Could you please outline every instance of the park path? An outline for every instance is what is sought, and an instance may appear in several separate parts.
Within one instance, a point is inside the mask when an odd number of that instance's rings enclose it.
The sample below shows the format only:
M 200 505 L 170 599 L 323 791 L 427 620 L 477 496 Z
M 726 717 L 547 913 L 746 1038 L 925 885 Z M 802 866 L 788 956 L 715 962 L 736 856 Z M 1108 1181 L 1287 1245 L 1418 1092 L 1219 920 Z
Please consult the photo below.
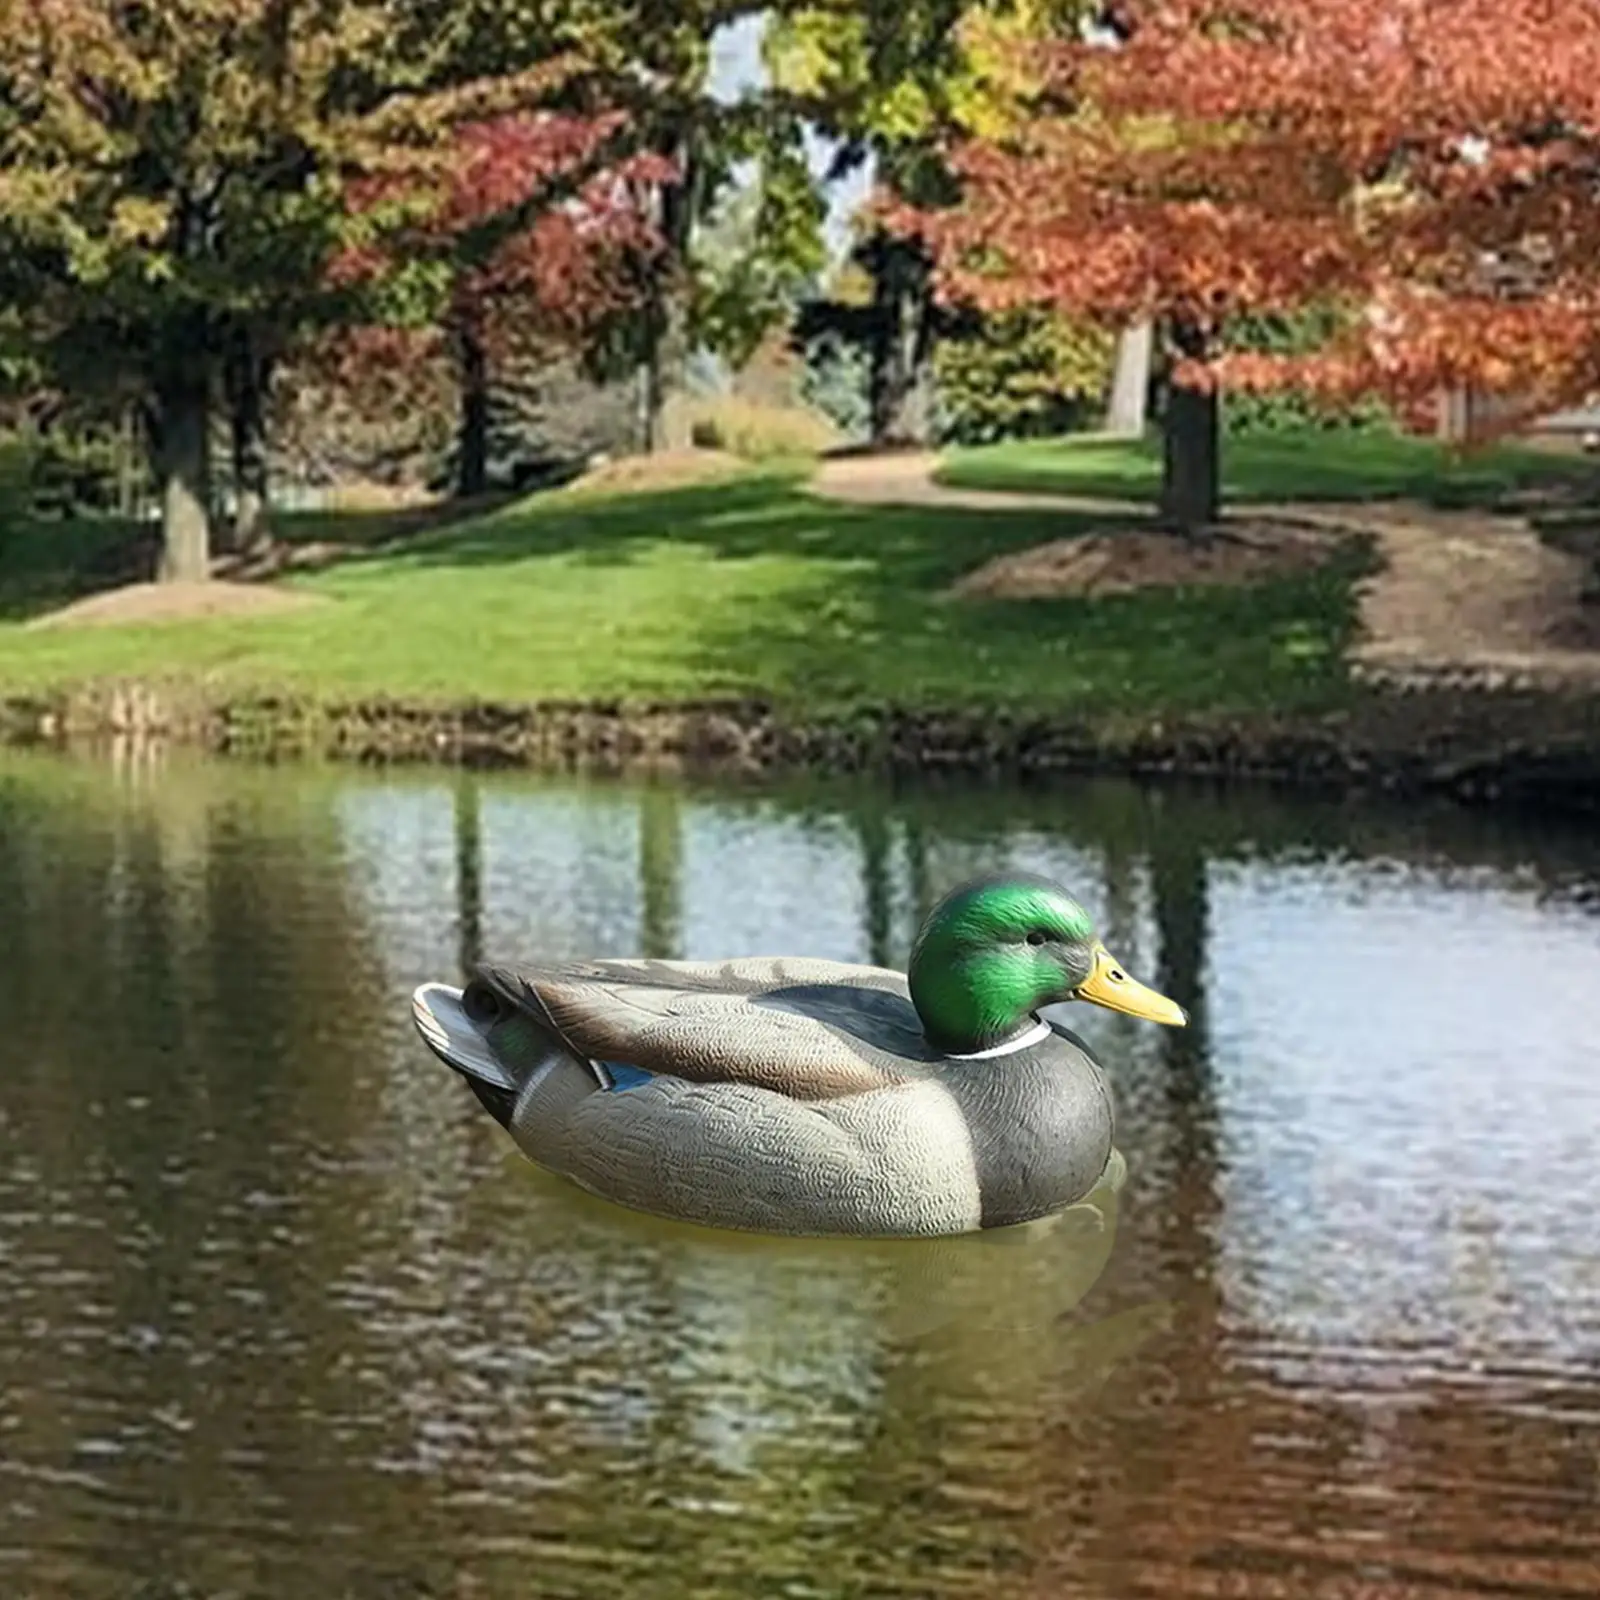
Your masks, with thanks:
M 1351 660 L 1358 678 L 1400 687 L 1435 685 L 1600 689 L 1600 625 L 1581 599 L 1587 572 L 1582 558 L 1547 546 L 1525 519 L 1471 510 L 1444 510 L 1402 500 L 1364 504 L 1294 503 L 1250 505 L 1250 515 L 1327 529 L 1330 536 L 1353 531 L 1374 537 L 1381 557 L 1380 567 L 1361 587 L 1362 635 Z M 1042 493 L 1017 493 L 948 487 L 935 482 L 936 454 L 907 453 L 880 457 L 842 457 L 825 461 L 809 485 L 818 496 L 861 505 L 933 506 L 982 510 L 1050 509 L 1082 514 L 1148 511 L 1142 503 Z

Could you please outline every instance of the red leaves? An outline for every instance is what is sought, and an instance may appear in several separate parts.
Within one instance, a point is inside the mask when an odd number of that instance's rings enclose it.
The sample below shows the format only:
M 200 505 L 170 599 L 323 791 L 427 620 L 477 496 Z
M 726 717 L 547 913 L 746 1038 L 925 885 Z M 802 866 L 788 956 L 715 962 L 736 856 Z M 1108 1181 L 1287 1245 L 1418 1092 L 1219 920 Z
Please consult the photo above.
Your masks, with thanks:
M 509 116 L 465 126 L 457 139 L 448 182 L 436 220 L 441 229 L 458 230 L 515 208 L 537 191 L 589 161 L 623 121 L 618 115 L 590 119 L 550 112 Z
M 346 253 L 336 269 L 342 282 L 381 276 L 421 250 L 448 258 L 459 249 L 450 315 L 471 318 L 480 336 L 492 343 L 533 339 L 575 342 L 600 319 L 619 308 L 634 290 L 629 258 L 655 249 L 656 233 L 641 198 L 649 186 L 672 177 L 670 163 L 646 153 L 607 164 L 602 157 L 624 123 L 620 114 L 586 118 L 552 111 L 509 115 L 463 126 L 443 161 L 430 153 L 420 157 L 414 169 L 389 172 L 352 192 L 351 204 L 374 215 L 392 215 L 379 243 Z M 485 255 L 466 248 L 476 231 L 527 208 L 532 218 Z
M 1287 310 L 1331 300 L 1368 308 L 1340 347 L 1311 362 L 1256 358 L 1228 363 L 1230 383 L 1300 380 L 1324 387 L 1367 383 L 1401 395 L 1451 381 L 1563 400 L 1600 383 L 1600 209 L 1600 9 L 1590 0 L 1164 0 L 1125 9 L 1129 41 L 1120 49 L 1074 45 L 1054 52 L 1054 87 L 1076 111 L 1026 122 L 1014 138 L 953 151 L 966 193 L 958 212 L 917 219 L 939 248 L 946 290 L 989 304 L 1043 301 L 1115 324 L 1149 312 L 1215 324 L 1235 312 Z

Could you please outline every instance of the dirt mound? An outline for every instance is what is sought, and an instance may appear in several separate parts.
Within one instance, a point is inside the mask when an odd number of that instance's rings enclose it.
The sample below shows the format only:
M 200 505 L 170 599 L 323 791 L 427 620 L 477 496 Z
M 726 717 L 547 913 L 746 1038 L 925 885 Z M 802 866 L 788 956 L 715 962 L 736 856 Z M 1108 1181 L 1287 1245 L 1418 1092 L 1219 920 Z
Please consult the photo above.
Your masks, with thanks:
M 1596 546 L 1547 526 L 1548 542 L 1523 516 L 1438 508 L 1399 500 L 1358 504 L 1294 502 L 1256 506 L 1249 523 L 1230 524 L 1230 529 L 1320 530 L 1332 549 L 1352 534 L 1375 541 L 1380 564 L 1360 585 L 1362 636 L 1351 654 L 1357 676 L 1368 682 L 1401 685 L 1600 687 L 1600 594 L 1596 594 Z M 1155 548 L 1156 570 L 1140 565 L 1139 535 L 1108 532 L 1095 538 L 1044 545 L 989 564 L 963 581 L 960 592 L 999 595 L 1106 593 L 1148 582 L 1246 581 L 1244 575 L 1296 569 L 1301 553 L 1286 553 L 1276 570 L 1264 555 L 1225 550 L 1185 554 L 1164 543 Z M 824 460 L 810 488 L 819 496 L 855 504 L 926 505 L 999 511 L 1029 509 L 1107 515 L 1112 503 L 1078 496 L 956 489 L 933 481 L 940 458 L 926 454 Z M 1573 489 L 1520 494 L 1517 502 L 1549 519 L 1553 503 L 1574 518 Z M 1211 569 L 1172 576 L 1174 555 Z M 1119 548 L 1097 572 L 1097 545 L 1114 538 Z M 1116 510 L 1132 517 L 1147 509 L 1124 502 Z
M 969 598 L 1016 599 L 1106 595 L 1164 586 L 1245 585 L 1311 571 L 1326 561 L 1338 546 L 1338 540 L 1325 531 L 1260 520 L 1232 522 L 1203 543 L 1194 543 L 1163 531 L 1127 528 L 1056 540 L 991 560 L 959 581 L 952 592 Z
M 279 615 L 329 603 L 323 597 L 282 588 L 214 581 L 181 583 L 136 583 L 90 595 L 56 611 L 34 618 L 25 625 L 31 629 L 58 627 L 148 624 L 213 618 Z
M 698 448 L 619 458 L 598 463 L 573 483 L 573 488 L 586 491 L 595 489 L 643 491 L 680 487 L 727 476 L 742 470 L 746 464 L 739 457 L 724 451 Z

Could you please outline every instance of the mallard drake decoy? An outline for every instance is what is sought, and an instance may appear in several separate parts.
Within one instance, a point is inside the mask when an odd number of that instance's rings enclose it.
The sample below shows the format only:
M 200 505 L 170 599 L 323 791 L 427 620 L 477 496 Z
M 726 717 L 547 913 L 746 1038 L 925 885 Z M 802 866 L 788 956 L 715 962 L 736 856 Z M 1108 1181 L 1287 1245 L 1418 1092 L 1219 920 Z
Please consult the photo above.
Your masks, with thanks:
M 526 1156 L 604 1198 L 681 1221 L 791 1235 L 939 1236 L 1019 1224 L 1074 1204 L 1093 1189 L 1112 1153 L 1113 1111 L 1101 1068 L 1081 1038 L 1036 1013 L 1051 1004 L 1079 999 L 1170 1026 L 1187 1022 L 1182 1007 L 1130 978 L 1095 935 L 1089 915 L 1054 882 L 1022 873 L 976 880 L 953 891 L 933 909 L 917 937 L 907 972 L 813 959 L 750 958 L 719 962 L 602 960 L 522 967 L 480 966 L 465 988 L 426 983 L 413 994 L 413 1019 L 430 1049 L 461 1075 Z

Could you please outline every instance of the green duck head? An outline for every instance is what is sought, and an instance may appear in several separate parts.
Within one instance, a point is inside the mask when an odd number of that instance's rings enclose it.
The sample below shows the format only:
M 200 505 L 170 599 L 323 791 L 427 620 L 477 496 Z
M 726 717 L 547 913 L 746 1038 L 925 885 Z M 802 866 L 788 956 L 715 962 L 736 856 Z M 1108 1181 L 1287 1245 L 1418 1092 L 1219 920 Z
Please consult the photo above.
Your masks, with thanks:
M 1039 1025 L 1039 1007 L 1079 999 L 1164 1025 L 1184 1026 L 1188 1017 L 1179 1004 L 1132 979 L 1098 939 L 1088 913 L 1059 886 L 1041 877 L 1021 873 L 977 879 L 952 891 L 930 912 L 912 951 L 908 974 L 911 997 L 930 1044 L 947 1054 L 967 1056 L 995 1049 L 1025 1038 Z

